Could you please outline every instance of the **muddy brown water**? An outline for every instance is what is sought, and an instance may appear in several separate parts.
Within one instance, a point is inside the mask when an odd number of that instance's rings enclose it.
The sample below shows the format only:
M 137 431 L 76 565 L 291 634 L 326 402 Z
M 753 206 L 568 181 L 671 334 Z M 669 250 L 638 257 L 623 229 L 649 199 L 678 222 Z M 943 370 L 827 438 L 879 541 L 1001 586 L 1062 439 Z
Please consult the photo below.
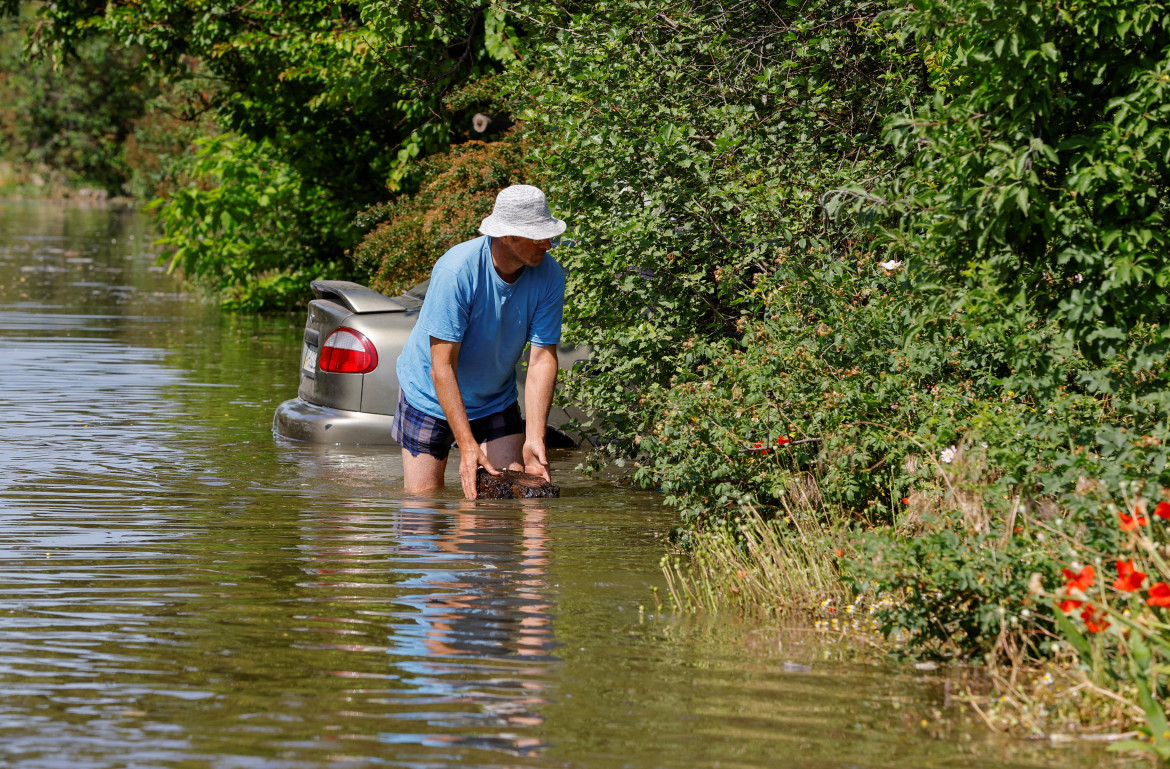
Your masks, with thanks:
M 573 474 L 574 453 L 554 457 L 560 499 L 466 503 L 452 493 L 428 500 L 404 496 L 396 451 L 299 445 L 274 438 L 269 424 L 277 403 L 295 395 L 302 317 L 226 317 L 186 292 L 157 265 L 146 221 L 130 211 L 23 202 L 0 203 L 0 657 L 0 765 L 11 767 L 671 767 L 1086 767 L 1114 761 L 1094 747 L 1054 747 L 996 737 L 944 701 L 942 677 L 891 665 L 845 663 L 812 635 L 677 618 L 655 606 L 652 589 L 664 587 L 658 565 L 673 517 L 656 496 Z

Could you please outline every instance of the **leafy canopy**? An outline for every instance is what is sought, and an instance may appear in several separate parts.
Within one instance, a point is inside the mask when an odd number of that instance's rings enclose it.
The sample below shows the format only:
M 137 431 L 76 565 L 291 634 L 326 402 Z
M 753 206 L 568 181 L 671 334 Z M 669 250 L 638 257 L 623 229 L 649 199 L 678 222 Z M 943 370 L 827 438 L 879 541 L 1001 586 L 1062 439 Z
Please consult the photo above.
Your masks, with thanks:
M 293 177 L 298 191 L 281 213 L 293 221 L 287 226 L 306 238 L 299 247 L 283 254 L 289 265 L 282 286 L 302 267 L 337 276 L 353 270 L 337 257 L 358 240 L 355 228 L 334 225 L 393 192 L 412 188 L 419 180 L 418 159 L 447 148 L 469 122 L 476 104 L 454 112 L 445 108 L 443 98 L 460 85 L 493 72 L 516 55 L 519 37 L 502 13 L 485 4 L 423 0 L 411 3 L 347 0 L 257 0 L 247 3 L 190 3 L 183 0 L 82 0 L 39 6 L 42 19 L 28 42 L 31 52 L 69 58 L 95 38 L 109 38 L 138 52 L 140 67 L 172 84 L 181 84 L 186 116 L 209 114 L 230 138 L 218 144 L 213 156 L 225 163 L 232 152 L 237 158 L 217 170 L 245 169 L 263 155 L 278 188 Z M 163 205 L 166 243 L 176 249 L 178 265 L 217 290 L 240 288 L 227 278 L 247 280 L 257 289 L 272 277 L 269 271 L 289 243 L 281 225 L 235 216 L 234 208 L 263 210 L 258 197 L 267 187 L 241 181 L 246 174 L 213 172 L 206 161 L 192 165 L 192 187 Z M 182 216 L 201 194 L 207 197 L 201 206 L 235 222 L 212 233 Z M 268 297 L 256 292 L 245 306 L 257 308 L 299 301 L 297 294 L 280 291 Z

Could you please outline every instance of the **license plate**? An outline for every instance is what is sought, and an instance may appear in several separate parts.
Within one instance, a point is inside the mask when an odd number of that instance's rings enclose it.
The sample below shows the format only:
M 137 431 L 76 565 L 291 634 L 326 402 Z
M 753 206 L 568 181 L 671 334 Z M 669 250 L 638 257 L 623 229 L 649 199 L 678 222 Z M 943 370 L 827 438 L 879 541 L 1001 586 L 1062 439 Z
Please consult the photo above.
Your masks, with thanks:
M 302 366 L 303 369 L 309 372 L 315 372 L 317 364 L 318 354 L 317 350 L 312 348 L 306 348 Z

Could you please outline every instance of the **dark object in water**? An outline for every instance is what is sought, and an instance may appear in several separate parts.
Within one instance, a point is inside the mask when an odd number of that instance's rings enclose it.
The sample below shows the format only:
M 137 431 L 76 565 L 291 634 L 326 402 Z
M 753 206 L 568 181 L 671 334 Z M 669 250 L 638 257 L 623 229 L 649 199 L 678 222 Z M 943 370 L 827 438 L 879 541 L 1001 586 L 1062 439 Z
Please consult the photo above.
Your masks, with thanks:
M 497 476 L 493 476 L 481 467 L 477 472 L 476 481 L 477 499 L 514 499 L 559 497 L 560 493 L 559 487 L 542 479 L 541 477 L 520 471 L 504 470 Z

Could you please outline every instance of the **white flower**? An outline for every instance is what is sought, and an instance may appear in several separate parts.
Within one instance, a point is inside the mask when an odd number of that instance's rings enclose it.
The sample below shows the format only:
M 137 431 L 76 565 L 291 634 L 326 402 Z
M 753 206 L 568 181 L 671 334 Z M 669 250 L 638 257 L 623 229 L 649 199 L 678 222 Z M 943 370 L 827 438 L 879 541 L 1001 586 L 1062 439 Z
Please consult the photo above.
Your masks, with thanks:
M 941 451 L 939 457 L 941 462 L 949 464 L 954 461 L 957 451 L 953 445 Z
M 880 267 L 887 271 L 892 271 L 896 270 L 902 266 L 904 262 L 897 260 L 892 259 L 887 261 L 880 263 Z

